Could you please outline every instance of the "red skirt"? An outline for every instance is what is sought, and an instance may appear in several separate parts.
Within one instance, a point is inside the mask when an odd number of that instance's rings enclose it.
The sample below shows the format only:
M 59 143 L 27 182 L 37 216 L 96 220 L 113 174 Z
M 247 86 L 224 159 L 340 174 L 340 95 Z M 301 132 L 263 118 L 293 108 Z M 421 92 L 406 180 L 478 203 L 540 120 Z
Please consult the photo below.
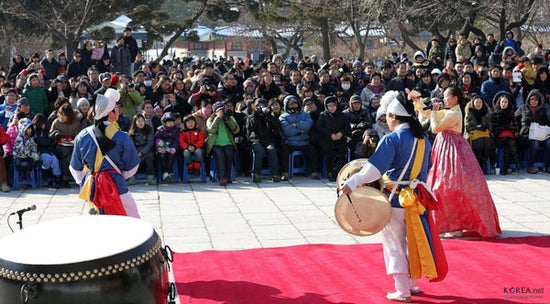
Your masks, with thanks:
M 497 211 L 492 198 L 484 175 L 467 141 L 457 132 L 448 130 L 437 134 L 431 152 L 432 166 L 428 175 L 427 183 L 431 188 L 437 199 L 438 203 L 435 213 L 436 222 L 439 229 L 439 233 L 463 230 L 474 231 L 483 237 L 490 238 L 498 236 L 501 232 Z

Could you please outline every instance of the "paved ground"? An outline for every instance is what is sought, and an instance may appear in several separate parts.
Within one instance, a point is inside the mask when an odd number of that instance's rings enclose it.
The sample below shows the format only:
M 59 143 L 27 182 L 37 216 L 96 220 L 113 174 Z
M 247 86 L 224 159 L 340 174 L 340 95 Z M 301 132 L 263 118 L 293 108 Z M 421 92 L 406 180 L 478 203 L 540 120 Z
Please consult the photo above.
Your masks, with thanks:
M 259 184 L 251 183 L 250 178 L 239 178 L 227 187 L 222 187 L 215 183 L 192 180 L 190 184 L 176 184 L 148 186 L 141 181 L 130 189 L 136 199 L 141 216 L 155 228 L 167 245 L 177 252 L 193 252 L 207 250 L 230 250 L 320 243 L 343 244 L 375 243 L 380 242 L 379 235 L 364 237 L 356 237 L 343 232 L 335 222 L 333 211 L 336 198 L 335 185 L 325 180 L 316 181 L 303 177 L 296 177 L 290 182 L 273 183 L 266 181 Z M 499 215 L 504 237 L 550 234 L 550 174 L 540 173 L 536 175 L 525 174 L 502 176 L 488 176 L 488 181 Z M 56 190 L 44 187 L 40 189 L 19 190 L 0 194 L 0 238 L 11 233 L 7 223 L 8 214 L 34 204 L 38 209 L 24 213 L 23 222 L 25 227 L 63 217 L 88 214 L 88 208 L 77 196 L 77 188 Z M 16 216 L 11 216 L 10 223 L 16 229 Z

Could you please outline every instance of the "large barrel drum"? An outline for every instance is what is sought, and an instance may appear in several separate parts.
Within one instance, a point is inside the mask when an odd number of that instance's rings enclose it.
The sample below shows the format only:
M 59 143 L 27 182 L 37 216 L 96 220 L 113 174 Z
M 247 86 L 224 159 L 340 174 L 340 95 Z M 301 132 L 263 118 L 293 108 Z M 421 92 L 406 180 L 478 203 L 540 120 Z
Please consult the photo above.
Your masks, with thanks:
M 168 256 L 159 236 L 147 222 L 130 217 L 106 216 L 87 216 L 66 218 L 38 224 L 17 232 L 0 240 L 0 303 L 5 304 L 37 303 L 42 304 L 93 304 L 154 304 L 167 303 L 168 289 Z

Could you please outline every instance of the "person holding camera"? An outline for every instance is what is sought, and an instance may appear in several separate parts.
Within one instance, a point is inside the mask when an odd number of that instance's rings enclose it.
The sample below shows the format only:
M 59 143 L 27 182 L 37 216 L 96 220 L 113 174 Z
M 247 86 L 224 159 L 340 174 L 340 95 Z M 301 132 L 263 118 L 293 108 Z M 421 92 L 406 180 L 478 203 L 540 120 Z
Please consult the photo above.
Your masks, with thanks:
M 201 109 L 201 104 L 203 100 L 213 100 L 218 101 L 222 99 L 218 94 L 214 85 L 209 81 L 203 81 L 203 83 L 200 87 L 198 91 L 192 94 L 189 98 L 188 103 L 193 107 L 194 111 Z
M 213 106 L 213 112 L 208 119 L 206 124 L 208 135 L 206 142 L 206 149 L 207 155 L 213 154 L 216 160 L 220 186 L 225 186 L 231 182 L 230 176 L 232 163 L 234 158 L 234 154 L 237 148 L 234 139 L 234 135 L 239 133 L 240 129 L 231 111 L 227 111 L 224 104 L 221 102 L 216 102 Z
M 262 168 L 263 158 L 267 154 L 271 178 L 272 182 L 281 182 L 278 162 L 277 145 L 280 140 L 281 133 L 279 120 L 275 116 L 271 115 L 272 110 L 268 105 L 268 101 L 262 98 L 258 98 L 255 103 L 256 107 L 253 114 L 248 117 L 247 122 L 248 139 L 251 143 L 252 149 L 255 155 L 255 160 L 253 170 L 253 182 L 257 183 L 261 182 L 260 173 Z
M 122 106 L 122 113 L 128 117 L 134 117 L 137 112 L 137 108 L 143 101 L 141 95 L 134 88 L 134 83 L 131 83 L 131 77 L 127 75 L 122 75 L 119 84 L 119 88 L 118 90 L 120 94 L 120 102 Z

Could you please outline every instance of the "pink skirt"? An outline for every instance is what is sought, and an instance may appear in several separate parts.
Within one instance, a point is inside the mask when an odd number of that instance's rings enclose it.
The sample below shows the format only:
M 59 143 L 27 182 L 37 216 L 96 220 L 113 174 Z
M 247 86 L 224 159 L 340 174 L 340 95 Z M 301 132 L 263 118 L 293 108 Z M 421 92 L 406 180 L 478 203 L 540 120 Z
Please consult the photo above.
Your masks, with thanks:
M 490 238 L 498 236 L 501 232 L 497 211 L 492 198 L 484 175 L 467 141 L 457 132 L 448 130 L 437 134 L 431 153 L 432 165 L 428 175 L 427 183 L 433 191 L 438 201 L 435 217 L 439 233 L 463 230 L 474 231 L 483 237 Z

